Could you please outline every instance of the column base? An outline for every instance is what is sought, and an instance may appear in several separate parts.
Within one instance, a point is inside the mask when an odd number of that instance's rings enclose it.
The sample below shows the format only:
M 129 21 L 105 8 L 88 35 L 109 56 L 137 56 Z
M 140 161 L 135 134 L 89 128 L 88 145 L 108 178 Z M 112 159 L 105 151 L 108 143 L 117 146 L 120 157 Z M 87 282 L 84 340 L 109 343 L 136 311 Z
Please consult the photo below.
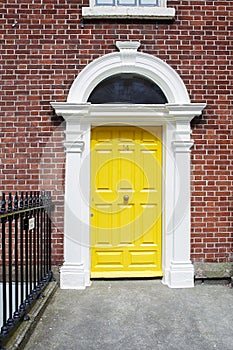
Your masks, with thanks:
M 168 287 L 173 288 L 190 288 L 194 287 L 194 268 L 191 262 L 187 263 L 188 262 L 171 262 L 170 269 L 167 274 L 166 277 L 166 281 L 164 278 L 163 283 L 164 283 L 168 285 Z
M 170 269 L 166 269 L 168 268 L 164 269 L 163 273 L 162 284 L 167 285 L 169 284 L 170 273 Z
M 60 288 L 63 289 L 71 289 L 84 290 L 86 287 L 91 285 L 90 277 L 90 273 L 89 271 L 85 271 L 84 268 L 83 264 L 66 264 L 66 263 L 61 267 L 60 272 Z

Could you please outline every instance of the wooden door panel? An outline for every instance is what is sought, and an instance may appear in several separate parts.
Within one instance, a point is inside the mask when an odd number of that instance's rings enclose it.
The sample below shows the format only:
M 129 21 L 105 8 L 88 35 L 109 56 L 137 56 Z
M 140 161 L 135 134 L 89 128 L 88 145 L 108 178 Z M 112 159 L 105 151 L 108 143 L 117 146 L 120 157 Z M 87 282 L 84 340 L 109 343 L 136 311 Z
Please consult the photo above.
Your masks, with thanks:
M 91 193 L 91 211 L 92 215 L 91 222 L 92 277 L 103 277 L 158 276 L 162 275 L 161 268 L 161 166 L 162 161 L 161 142 L 161 128 L 154 128 L 153 133 L 138 127 L 98 127 L 92 130 L 92 141 L 91 170 L 92 174 Z

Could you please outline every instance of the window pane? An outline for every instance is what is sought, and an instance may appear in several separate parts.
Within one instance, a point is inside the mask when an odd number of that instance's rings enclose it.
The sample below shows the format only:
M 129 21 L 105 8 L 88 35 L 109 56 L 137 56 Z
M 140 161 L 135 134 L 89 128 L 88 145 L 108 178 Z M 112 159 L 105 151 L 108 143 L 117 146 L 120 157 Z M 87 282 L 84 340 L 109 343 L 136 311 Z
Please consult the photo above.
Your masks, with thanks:
M 139 5 L 142 6 L 158 6 L 158 0 L 139 0 Z
M 88 101 L 94 104 L 114 103 L 118 103 L 149 104 L 163 104 L 168 102 L 166 97 L 160 87 L 152 81 L 141 76 L 136 74 L 124 73 L 109 77 L 104 80 L 97 85 L 89 96 Z
M 96 5 L 103 6 L 114 6 L 115 4 L 115 0 L 96 0 Z
M 96 0 L 96 5 L 99 6 L 158 6 L 158 0 Z
M 136 0 L 118 0 L 118 5 L 120 6 L 124 5 L 125 6 L 136 6 Z

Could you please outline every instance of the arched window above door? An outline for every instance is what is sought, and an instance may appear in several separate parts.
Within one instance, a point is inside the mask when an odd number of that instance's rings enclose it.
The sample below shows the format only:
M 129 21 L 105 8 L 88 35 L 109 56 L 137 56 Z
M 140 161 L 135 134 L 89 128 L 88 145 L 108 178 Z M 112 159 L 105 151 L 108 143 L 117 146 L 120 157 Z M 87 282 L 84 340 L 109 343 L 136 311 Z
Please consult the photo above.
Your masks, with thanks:
M 114 75 L 105 79 L 98 84 L 94 89 L 90 95 L 87 101 L 94 104 L 113 103 L 121 103 L 144 104 L 163 104 L 168 102 L 166 97 L 160 87 L 152 81 L 141 76 L 137 74 L 126 73 Z
M 166 63 L 157 57 L 141 52 L 137 51 L 140 46 L 140 42 L 131 41 L 125 42 L 117 41 L 116 44 L 119 52 L 113 52 L 99 57 L 87 65 L 79 74 L 74 81 L 71 87 L 67 98 L 67 102 L 72 103 L 86 103 L 97 86 L 107 79 L 110 79 L 117 75 L 132 74 L 140 77 L 158 86 L 163 92 L 166 97 L 168 103 L 177 103 L 179 104 L 190 103 L 189 95 L 183 81 L 174 69 Z

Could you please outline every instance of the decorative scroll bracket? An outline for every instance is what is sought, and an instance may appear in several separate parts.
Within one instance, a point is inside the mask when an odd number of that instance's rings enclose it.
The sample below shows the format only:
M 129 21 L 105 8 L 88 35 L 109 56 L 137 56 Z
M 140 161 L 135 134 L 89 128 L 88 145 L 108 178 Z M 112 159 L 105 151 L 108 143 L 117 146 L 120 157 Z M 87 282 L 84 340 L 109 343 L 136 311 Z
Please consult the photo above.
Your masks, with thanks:
M 137 41 L 127 42 L 116 41 L 116 47 L 119 49 L 121 56 L 122 65 L 125 66 L 133 65 L 135 64 L 137 51 L 140 46 L 140 42 Z

